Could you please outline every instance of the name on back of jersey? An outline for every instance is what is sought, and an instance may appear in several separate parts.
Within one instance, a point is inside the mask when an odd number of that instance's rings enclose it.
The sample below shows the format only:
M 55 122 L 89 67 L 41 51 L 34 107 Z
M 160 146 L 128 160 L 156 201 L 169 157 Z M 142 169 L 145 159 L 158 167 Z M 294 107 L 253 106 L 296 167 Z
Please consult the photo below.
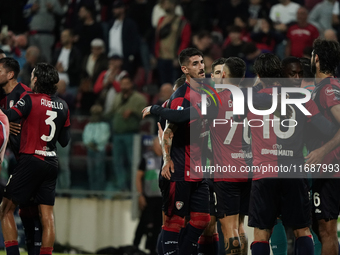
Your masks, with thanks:
M 41 101 L 41 105 L 46 106 L 51 108 L 56 109 L 62 110 L 63 109 L 63 105 L 62 102 L 58 102 L 50 101 L 46 99 L 43 99 L 42 97 Z

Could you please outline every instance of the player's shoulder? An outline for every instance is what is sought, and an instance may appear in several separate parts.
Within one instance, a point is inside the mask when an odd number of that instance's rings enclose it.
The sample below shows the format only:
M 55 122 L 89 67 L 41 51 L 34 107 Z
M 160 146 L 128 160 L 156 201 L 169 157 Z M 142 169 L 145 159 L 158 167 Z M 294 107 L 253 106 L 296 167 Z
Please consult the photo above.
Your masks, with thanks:
M 18 86 L 21 90 L 28 92 L 31 92 L 32 91 L 31 88 L 24 84 L 20 82 L 19 81 Z
M 64 100 L 56 95 L 52 95 L 50 96 L 51 100 L 52 101 L 63 104 L 64 108 L 63 106 L 63 109 L 67 109 L 68 111 L 68 106 L 65 100 Z
M 176 98 L 182 97 L 184 98 L 186 94 L 189 87 L 187 83 L 185 83 L 180 87 L 171 95 L 170 100 L 172 100 Z

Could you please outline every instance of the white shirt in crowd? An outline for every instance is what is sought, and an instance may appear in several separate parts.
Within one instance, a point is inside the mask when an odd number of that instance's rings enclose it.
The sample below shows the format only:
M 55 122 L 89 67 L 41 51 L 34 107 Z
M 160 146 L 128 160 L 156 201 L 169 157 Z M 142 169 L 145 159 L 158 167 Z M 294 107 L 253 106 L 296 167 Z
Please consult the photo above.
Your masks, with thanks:
M 287 5 L 279 4 L 273 5 L 270 11 L 270 19 L 275 23 L 279 23 L 288 24 L 297 20 L 297 11 L 300 7 L 300 5 L 294 2 L 291 2 Z
M 166 13 L 161 7 L 160 4 L 158 4 L 154 6 L 152 13 L 152 25 L 155 29 L 157 27 L 159 19 L 167 14 Z M 182 7 L 179 5 L 177 5 L 175 9 L 175 14 L 179 16 L 183 16 L 183 14 Z
M 63 47 L 61 50 L 60 54 L 58 58 L 58 62 L 60 62 L 61 63 L 65 73 L 66 72 L 67 72 L 69 65 L 69 60 L 71 49 L 67 49 Z
M 123 48 L 122 35 L 123 21 L 117 20 L 116 20 L 113 25 L 109 32 L 109 52 L 108 56 L 119 55 L 117 56 L 123 57 Z

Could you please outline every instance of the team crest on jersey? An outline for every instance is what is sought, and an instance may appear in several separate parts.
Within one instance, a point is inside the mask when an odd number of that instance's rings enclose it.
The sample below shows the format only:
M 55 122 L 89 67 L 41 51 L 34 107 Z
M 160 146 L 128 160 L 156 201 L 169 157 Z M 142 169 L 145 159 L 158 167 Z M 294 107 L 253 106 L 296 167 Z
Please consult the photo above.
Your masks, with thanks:
M 185 202 L 179 201 L 178 202 L 177 200 L 176 205 L 177 210 L 179 210 L 183 207 L 184 203 Z
M 11 108 L 14 104 L 14 100 L 11 100 L 9 103 L 9 108 Z
M 274 144 L 273 147 L 273 149 L 280 149 L 278 150 L 282 149 L 282 145 L 276 144 Z

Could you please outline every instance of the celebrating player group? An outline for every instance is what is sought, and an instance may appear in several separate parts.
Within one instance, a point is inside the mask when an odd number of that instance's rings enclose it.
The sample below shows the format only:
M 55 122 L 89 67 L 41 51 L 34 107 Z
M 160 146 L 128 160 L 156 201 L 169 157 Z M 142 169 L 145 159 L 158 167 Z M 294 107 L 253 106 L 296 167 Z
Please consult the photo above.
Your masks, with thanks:
M 212 65 L 211 82 L 205 79 L 205 67 L 202 53 L 193 48 L 184 49 L 179 56 L 179 63 L 185 76 L 185 84 L 176 84 L 176 90 L 163 106 L 148 106 L 143 111 L 143 116 L 150 114 L 160 116 L 159 130 L 163 154 L 163 165 L 159 179 L 159 186 L 162 192 L 164 220 L 158 243 L 158 254 L 218 254 L 218 238 L 215 221 L 220 221 L 224 238 L 225 254 L 247 254 L 248 242 L 244 228 L 244 217 L 248 214 L 248 225 L 254 228 L 254 239 L 249 241 L 252 255 L 270 255 L 269 241 L 275 233 L 275 226 L 278 219 L 282 220 L 284 226 L 292 229 L 295 236 L 295 254 L 304 255 L 314 254 L 314 244 L 318 239 L 322 244 L 321 255 L 339 254 L 337 223 L 340 207 L 340 175 L 339 171 L 340 155 L 340 83 L 334 75 L 340 63 L 340 46 L 337 42 L 318 39 L 314 41 L 311 61 L 290 57 L 282 60 L 270 53 L 261 54 L 255 61 L 253 68 L 257 78 L 251 88 L 243 88 L 246 65 L 244 61 L 236 57 L 216 59 Z M 242 114 L 236 114 L 234 110 L 239 110 L 241 104 Z

